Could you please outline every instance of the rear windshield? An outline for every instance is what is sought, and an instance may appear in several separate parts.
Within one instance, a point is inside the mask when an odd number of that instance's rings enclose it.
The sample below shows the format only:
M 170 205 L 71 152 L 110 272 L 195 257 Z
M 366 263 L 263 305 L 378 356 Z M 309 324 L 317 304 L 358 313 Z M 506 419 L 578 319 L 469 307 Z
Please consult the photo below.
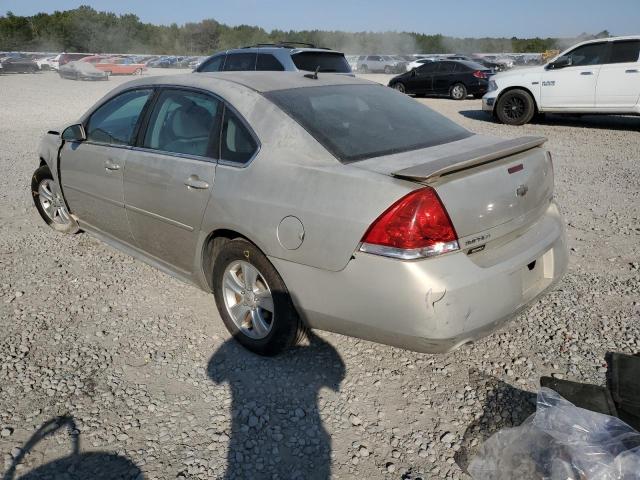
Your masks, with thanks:
M 473 134 L 427 107 L 405 95 L 387 87 L 376 85 L 333 85 L 272 91 L 264 95 L 272 101 L 299 123 L 317 140 L 343 163 L 349 163 L 374 157 L 429 147 L 463 139 Z
M 319 72 L 352 73 L 348 63 L 343 54 L 335 52 L 323 52 L 307 51 L 298 53 L 292 55 L 292 59 L 295 65 L 299 70 L 308 71 L 314 71 L 319 67 Z

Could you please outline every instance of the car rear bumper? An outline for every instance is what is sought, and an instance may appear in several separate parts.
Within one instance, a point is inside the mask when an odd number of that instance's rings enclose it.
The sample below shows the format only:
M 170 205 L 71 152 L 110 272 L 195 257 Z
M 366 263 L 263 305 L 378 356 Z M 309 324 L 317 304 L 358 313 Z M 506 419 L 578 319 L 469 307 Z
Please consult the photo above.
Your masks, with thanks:
M 447 352 L 492 332 L 557 283 L 566 271 L 568 260 L 563 219 L 553 202 L 542 217 L 532 226 L 504 245 L 469 255 L 459 252 L 419 261 L 401 261 L 358 252 L 343 271 L 330 272 L 274 258 L 270 259 L 287 285 L 298 310 L 310 327 L 427 353 Z
M 493 91 L 488 93 L 487 93 L 483 96 L 482 101 L 482 110 L 486 112 L 492 113 L 494 109 L 497 96 L 497 92 Z

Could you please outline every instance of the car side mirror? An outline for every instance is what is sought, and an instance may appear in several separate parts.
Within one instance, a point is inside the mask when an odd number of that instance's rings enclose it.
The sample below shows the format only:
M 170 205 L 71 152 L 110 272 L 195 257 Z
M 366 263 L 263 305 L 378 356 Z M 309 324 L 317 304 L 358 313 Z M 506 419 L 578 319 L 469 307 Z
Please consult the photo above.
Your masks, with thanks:
M 76 124 L 68 127 L 63 131 L 62 135 L 62 139 L 66 141 L 82 142 L 86 140 L 86 134 L 84 128 L 82 124 Z
M 567 67 L 572 65 L 572 61 L 571 57 L 561 56 L 553 62 L 549 64 L 549 68 L 554 69 L 558 69 Z

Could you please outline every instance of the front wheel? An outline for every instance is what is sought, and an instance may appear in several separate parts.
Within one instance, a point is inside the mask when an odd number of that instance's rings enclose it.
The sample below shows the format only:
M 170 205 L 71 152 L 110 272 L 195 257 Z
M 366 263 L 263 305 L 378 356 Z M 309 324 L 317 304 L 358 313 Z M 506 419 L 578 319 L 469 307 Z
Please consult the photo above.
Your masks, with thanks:
M 393 85 L 393 87 L 394 89 L 402 93 L 406 93 L 406 90 L 404 84 L 400 82 L 398 82 Z
M 392 71 L 391 67 L 387 65 L 387 66 L 384 67 L 384 73 L 387 74 L 391 74 L 392 72 Z
M 68 211 L 57 184 L 53 178 L 49 169 L 47 166 L 42 166 L 35 171 L 32 177 L 32 183 L 31 188 L 33 201 L 41 217 L 51 228 L 62 233 L 69 234 L 73 234 L 80 231 L 78 224 Z
M 528 123 L 533 117 L 535 113 L 535 107 L 534 100 L 528 92 L 520 89 L 515 89 L 507 92 L 498 99 L 496 107 L 496 113 L 497 117 L 502 123 L 510 125 L 522 125 Z
M 217 307 L 224 324 L 237 341 L 252 352 L 266 356 L 274 356 L 294 345 L 304 333 L 304 327 L 296 312 L 287 289 L 281 277 L 267 258 L 255 245 L 243 239 L 234 239 L 223 244 L 214 260 L 213 275 L 213 291 Z
M 137 75 L 142 75 L 142 69 L 139 68 L 135 70 L 134 74 Z
M 450 90 L 450 97 L 455 100 L 462 100 L 466 98 L 468 94 L 467 90 L 465 85 L 461 83 L 457 83 L 452 86 Z

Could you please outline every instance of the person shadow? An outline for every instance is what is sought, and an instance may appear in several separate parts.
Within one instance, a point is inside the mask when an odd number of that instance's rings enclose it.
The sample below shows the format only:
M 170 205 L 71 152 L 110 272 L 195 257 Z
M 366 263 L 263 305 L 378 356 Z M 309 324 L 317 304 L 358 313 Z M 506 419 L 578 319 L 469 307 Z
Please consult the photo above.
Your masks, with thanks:
M 481 445 L 493 434 L 502 428 L 517 427 L 536 411 L 536 394 L 512 386 L 496 378 L 474 369 L 470 369 L 469 374 L 470 384 L 484 401 L 483 412 L 466 429 L 459 449 L 454 455 L 454 460 L 465 473 L 473 457 Z
M 24 458 L 40 441 L 55 433 L 63 427 L 67 427 L 71 438 L 71 453 L 34 469 L 20 476 L 18 480 L 48 480 L 53 479 L 76 480 L 144 480 L 144 476 L 141 471 L 132 461 L 125 457 L 113 453 L 97 451 L 80 453 L 80 434 L 76 427 L 73 417 L 67 416 L 54 417 L 46 422 L 34 433 L 13 458 L 11 464 L 3 476 L 1 480 L 15 480 L 18 466 Z
M 345 365 L 335 348 L 309 331 L 309 344 L 292 349 L 276 357 L 262 357 L 249 352 L 232 339 L 228 340 L 213 354 L 208 363 L 208 376 L 216 384 L 228 383 L 231 390 L 231 431 L 229 435 L 225 479 L 257 479 L 325 480 L 331 477 L 331 436 L 324 427 L 321 416 L 321 389 L 326 388 L 338 393 L 345 374 Z

